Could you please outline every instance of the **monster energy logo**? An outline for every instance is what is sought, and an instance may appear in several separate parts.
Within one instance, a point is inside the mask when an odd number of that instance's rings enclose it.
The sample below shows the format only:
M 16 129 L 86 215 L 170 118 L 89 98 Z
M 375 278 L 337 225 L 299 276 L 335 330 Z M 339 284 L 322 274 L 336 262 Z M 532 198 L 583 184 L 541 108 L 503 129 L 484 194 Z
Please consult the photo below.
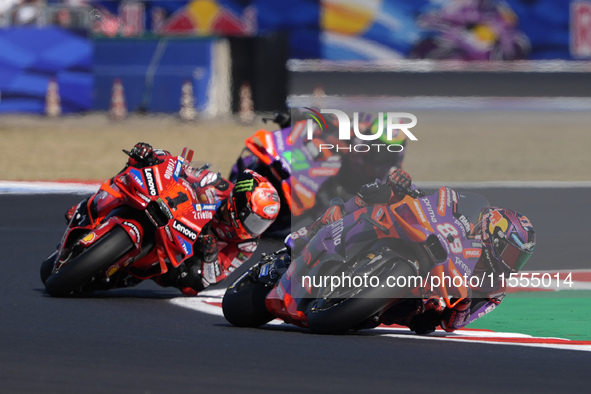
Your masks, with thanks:
M 235 184 L 235 191 L 237 192 L 241 192 L 252 191 L 254 186 L 254 182 L 253 178 L 248 180 L 244 180 L 240 181 Z

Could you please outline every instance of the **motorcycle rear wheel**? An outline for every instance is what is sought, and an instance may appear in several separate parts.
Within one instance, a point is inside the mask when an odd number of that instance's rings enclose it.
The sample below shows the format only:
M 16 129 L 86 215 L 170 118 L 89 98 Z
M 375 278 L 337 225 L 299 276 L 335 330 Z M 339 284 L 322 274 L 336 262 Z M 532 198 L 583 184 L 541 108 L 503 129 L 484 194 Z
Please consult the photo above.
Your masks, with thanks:
M 371 265 L 367 263 L 370 259 L 366 258 L 364 263 L 354 265 L 345 271 L 344 275 L 376 276 L 380 278 L 380 285 L 376 287 L 367 286 L 357 287 L 347 292 L 340 289 L 329 290 L 325 289 L 321 297 L 313 302 L 307 314 L 307 325 L 313 332 L 321 334 L 341 334 L 358 327 L 362 327 L 365 322 L 387 309 L 395 300 L 407 296 L 411 287 L 390 287 L 383 285 L 387 277 L 410 277 L 416 275 L 414 268 L 404 259 L 388 251 L 381 251 L 382 258 Z M 404 283 L 410 283 L 407 279 Z
M 79 289 L 91 280 L 94 275 L 106 269 L 130 250 L 134 247 L 134 243 L 123 228 L 119 227 L 115 227 L 112 231 L 94 244 L 84 250 L 65 265 L 56 273 L 50 275 L 46 278 L 45 285 L 46 292 L 51 296 L 56 297 L 64 297 Z
M 250 270 L 229 286 L 224 295 L 222 302 L 222 308 L 224 316 L 228 322 L 235 326 L 255 328 L 264 325 L 275 318 L 267 309 L 265 303 L 265 299 L 271 288 L 262 283 L 257 281 L 253 281 Z

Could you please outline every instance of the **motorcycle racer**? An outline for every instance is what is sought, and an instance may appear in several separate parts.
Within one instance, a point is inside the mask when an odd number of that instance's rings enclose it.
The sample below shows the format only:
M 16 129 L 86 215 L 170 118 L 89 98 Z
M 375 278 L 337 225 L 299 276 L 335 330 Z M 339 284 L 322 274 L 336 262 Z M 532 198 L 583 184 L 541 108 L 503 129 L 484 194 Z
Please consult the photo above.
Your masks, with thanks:
M 198 169 L 187 167 L 180 173 L 180 178 L 190 183 L 198 201 L 203 205 L 214 207 L 215 212 L 207 211 L 199 212 L 195 214 L 212 215 L 211 220 L 203 229 L 194 243 L 195 254 L 175 268 L 168 264 L 168 271 L 154 278 L 155 282 L 164 287 L 171 286 L 178 288 L 184 295 L 192 296 L 210 285 L 220 282 L 249 258 L 256 250 L 260 236 L 276 219 L 280 206 L 278 194 L 269 181 L 254 171 L 246 170 L 239 174 L 235 186 L 217 173 L 204 168 Z M 156 164 L 173 157 L 169 152 L 152 148 L 150 144 L 139 142 L 128 153 L 129 158 L 125 168 L 131 166 L 139 168 Z M 91 204 L 90 212 L 84 212 L 87 204 L 81 203 L 71 208 L 66 214 L 66 220 L 84 221 L 87 214 L 93 217 L 102 216 L 113 208 L 108 204 Z M 137 284 L 132 281 L 128 285 Z
M 399 130 L 395 129 L 392 140 L 388 140 L 384 134 L 375 142 L 384 145 L 381 149 L 372 152 L 368 156 L 367 152 L 358 152 L 354 150 L 349 151 L 345 150 L 342 153 L 342 167 L 336 177 L 332 180 L 335 185 L 340 185 L 349 196 L 354 195 L 369 181 L 375 179 L 385 180 L 396 168 L 402 168 L 406 146 L 406 135 Z M 363 134 L 374 134 L 378 133 L 380 119 L 376 118 L 370 123 L 364 125 L 366 130 Z M 361 144 L 365 142 L 352 133 L 351 139 L 351 144 Z M 388 145 L 398 145 L 400 150 L 396 152 L 392 152 L 385 148 Z M 387 116 L 384 112 L 382 121 L 385 125 L 387 121 Z
M 353 133 L 353 129 L 350 130 L 351 145 L 347 146 L 338 138 L 339 131 L 338 120 L 333 116 L 326 116 L 328 128 L 326 134 L 317 129 L 313 138 L 317 144 L 324 143 L 335 146 L 340 146 L 339 150 L 329 154 L 338 154 L 341 159 L 341 167 L 338 173 L 327 181 L 326 189 L 337 193 L 338 197 L 347 198 L 355 194 L 366 184 L 374 179 L 385 179 L 397 168 L 401 168 L 403 163 L 406 145 L 406 135 L 399 130 L 393 130 L 393 140 L 389 140 L 383 135 L 375 142 L 383 147 L 368 155 L 366 151 L 358 152 L 350 147 L 366 142 Z M 387 118 L 385 113 L 381 119 L 361 114 L 359 122 L 359 127 L 363 134 L 370 135 L 378 133 L 380 124 L 386 124 Z M 386 149 L 388 145 L 399 146 L 398 150 L 392 151 Z
M 481 211 L 477 221 L 471 225 L 471 231 L 465 236 L 482 243 L 482 252 L 472 275 L 491 274 L 492 280 L 479 282 L 479 287 L 467 287 L 468 295 L 461 299 L 451 299 L 450 306 L 444 307 L 439 297 L 411 298 L 403 300 L 404 308 L 399 302 L 396 307 L 384 312 L 375 324 L 398 324 L 407 326 L 418 334 L 427 334 L 434 331 L 438 325 L 448 333 L 467 325 L 495 309 L 502 301 L 506 293 L 505 281 L 500 279 L 521 270 L 532 254 L 535 246 L 535 233 L 531 222 L 522 214 L 506 209 L 494 207 L 486 207 Z M 387 179 L 385 183 L 378 181 L 363 186 L 355 197 L 345 203 L 339 199 L 334 199 L 324 214 L 310 225 L 290 234 L 285 241 L 293 253 L 298 253 L 323 226 L 332 223 L 364 206 L 385 203 L 392 204 L 398 202 L 407 195 L 417 199 L 425 194 L 413 187 L 410 175 L 401 169 L 396 169 Z

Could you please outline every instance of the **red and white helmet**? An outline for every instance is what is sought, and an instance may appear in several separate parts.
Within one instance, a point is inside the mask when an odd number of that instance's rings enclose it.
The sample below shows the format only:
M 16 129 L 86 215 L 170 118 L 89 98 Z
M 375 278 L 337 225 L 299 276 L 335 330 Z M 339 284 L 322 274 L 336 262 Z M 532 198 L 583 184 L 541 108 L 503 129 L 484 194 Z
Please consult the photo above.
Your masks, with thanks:
M 239 175 L 230 195 L 227 201 L 227 206 L 232 224 L 235 229 L 238 236 L 243 239 L 249 239 L 258 237 L 272 224 L 277 217 L 280 209 L 280 201 L 278 193 L 271 183 L 264 177 L 250 169 L 246 169 Z

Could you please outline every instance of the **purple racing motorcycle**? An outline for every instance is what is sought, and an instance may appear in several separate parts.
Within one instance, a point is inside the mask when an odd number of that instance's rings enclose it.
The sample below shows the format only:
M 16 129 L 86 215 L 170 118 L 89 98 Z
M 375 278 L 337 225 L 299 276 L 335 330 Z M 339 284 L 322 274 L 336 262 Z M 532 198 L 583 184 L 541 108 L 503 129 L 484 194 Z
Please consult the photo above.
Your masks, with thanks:
M 229 286 L 223 300 L 223 313 L 229 322 L 237 326 L 258 327 L 275 318 L 320 333 L 337 333 L 378 326 L 382 313 L 404 313 L 409 300 L 422 300 L 434 296 L 443 299 L 449 308 L 467 297 L 467 288 L 479 280 L 490 280 L 489 276 L 473 277 L 474 268 L 482 252 L 481 239 L 470 235 L 481 211 L 490 204 L 484 197 L 474 194 L 460 194 L 447 187 L 443 187 L 429 196 L 418 190 L 407 190 L 408 195 L 399 202 L 392 204 L 366 206 L 320 229 L 301 251 L 284 249 L 263 258 Z M 298 236 L 296 231 L 288 243 Z

